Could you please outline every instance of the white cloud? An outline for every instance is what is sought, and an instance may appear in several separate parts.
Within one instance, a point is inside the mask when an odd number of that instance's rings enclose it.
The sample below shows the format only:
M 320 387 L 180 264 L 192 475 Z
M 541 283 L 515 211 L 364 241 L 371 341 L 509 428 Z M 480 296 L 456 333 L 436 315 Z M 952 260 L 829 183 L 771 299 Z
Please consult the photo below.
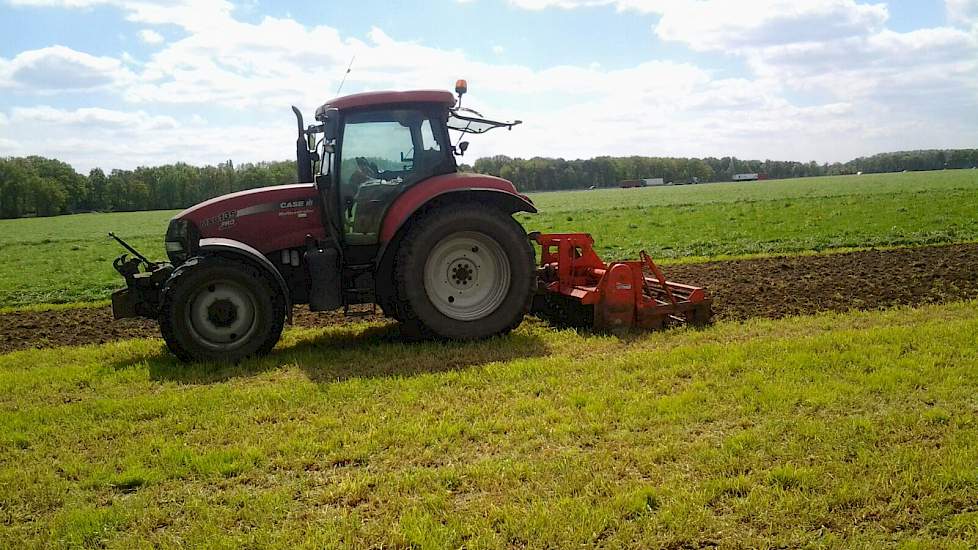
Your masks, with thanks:
M 9 4 L 16 6 L 49 7 L 82 8 L 89 8 L 97 5 L 113 3 L 109 0 L 8 0 Z
M 154 45 L 163 43 L 165 40 L 163 36 L 159 33 L 151 29 L 144 29 L 139 32 L 139 36 L 142 41 L 148 44 Z
M 838 40 L 880 30 L 889 17 L 885 4 L 858 4 L 853 0 L 754 0 L 746 2 L 731 2 L 724 0 L 702 0 L 671 3 L 662 13 L 662 17 L 654 31 L 661 39 L 682 42 L 696 50 L 737 50 L 784 44 Z
M 48 106 L 39 106 L 35 107 L 16 107 L 12 109 L 10 119 L 15 123 L 36 123 L 55 124 L 61 126 L 81 126 L 87 131 L 138 127 L 144 130 L 158 130 L 178 128 L 177 120 L 169 116 L 151 116 L 142 111 L 128 112 L 98 108 L 81 108 L 73 110 L 64 110 Z
M 780 44 L 838 39 L 880 29 L 889 17 L 885 3 L 861 4 L 853 0 L 691 0 L 509 0 L 516 6 L 532 10 L 551 8 L 572 9 L 597 6 L 614 6 L 620 11 L 632 11 L 661 15 L 654 32 L 662 39 L 681 42 L 696 50 L 731 50 Z M 949 0 L 949 2 L 960 2 L 969 0 Z
M 946 7 L 949 19 L 955 23 L 961 23 L 974 25 L 978 26 L 978 1 L 972 0 L 946 0 Z
M 119 60 L 108 57 L 98 57 L 62 46 L 53 46 L 45 48 L 21 52 L 9 61 L 0 57 L 0 87 L 18 87 L 40 92 L 86 90 L 114 85 L 130 80 L 133 75 L 121 65 Z
M 230 14 L 233 8 L 232 4 L 225 0 L 8 0 L 10 4 L 17 6 L 75 8 L 90 8 L 96 6 L 114 6 L 127 11 L 127 20 L 148 24 L 174 24 L 186 28 L 201 30 L 209 27 L 215 19 L 220 19 Z
M 38 154 L 67 160 L 77 169 L 84 172 L 95 166 L 105 168 L 129 168 L 179 162 L 198 164 L 213 164 L 231 158 L 237 161 L 287 158 L 289 141 L 294 141 L 294 129 L 288 125 L 270 127 L 254 124 L 214 125 L 193 116 L 187 122 L 179 122 L 169 116 L 149 115 L 141 111 L 129 112 L 93 108 L 66 110 L 43 106 L 28 108 L 13 108 L 8 123 L 0 133 L 0 155 L 23 155 Z M 230 135 L 247 137 L 247 139 L 229 140 Z M 20 136 L 17 141 L 5 137 L 9 130 L 9 136 Z
M 21 149 L 21 144 L 14 140 L 4 138 L 0 138 L 0 157 L 9 156 L 16 156 Z
M 471 157 L 494 154 L 588 157 L 601 154 L 708 155 L 795 159 L 841 160 L 877 151 L 919 147 L 972 146 L 978 139 L 978 34 L 959 26 L 899 33 L 886 28 L 887 10 L 883 4 L 860 4 L 850 0 L 756 0 L 734 3 L 715 0 L 510 0 L 532 9 L 600 5 L 661 15 L 653 31 L 662 38 L 745 60 L 749 73 L 725 79 L 692 64 L 653 59 L 625 69 L 608 70 L 597 64 L 536 69 L 513 63 L 477 61 L 460 49 L 440 49 L 396 38 L 375 27 L 364 37 L 350 37 L 329 26 L 307 26 L 290 18 L 266 17 L 253 24 L 236 18 L 230 4 L 222 1 L 157 3 L 120 0 L 15 0 L 21 3 L 88 6 L 100 3 L 118 5 L 130 20 L 144 25 L 175 24 L 184 31 L 143 60 L 79 57 L 70 49 L 73 64 L 96 67 L 91 85 L 116 90 L 134 111 L 40 107 L 13 109 L 0 134 L 29 137 L 32 128 L 71 128 L 71 137 L 52 146 L 43 138 L 21 144 L 25 152 L 56 153 L 81 166 L 126 167 L 183 160 L 205 163 L 289 158 L 294 137 L 286 106 L 296 103 L 308 111 L 330 98 L 352 57 L 357 59 L 343 91 L 445 87 L 464 76 L 471 86 L 465 103 L 494 116 L 525 119 L 526 123 L 511 132 L 496 132 L 472 139 Z M 193 110 L 208 113 L 216 107 L 240 114 L 232 124 L 208 123 Z M 37 66 L 20 55 L 11 61 L 0 60 L 0 82 L 14 82 L 12 65 Z M 71 89 L 78 81 L 65 79 L 35 90 Z M 181 116 L 148 115 L 174 108 Z

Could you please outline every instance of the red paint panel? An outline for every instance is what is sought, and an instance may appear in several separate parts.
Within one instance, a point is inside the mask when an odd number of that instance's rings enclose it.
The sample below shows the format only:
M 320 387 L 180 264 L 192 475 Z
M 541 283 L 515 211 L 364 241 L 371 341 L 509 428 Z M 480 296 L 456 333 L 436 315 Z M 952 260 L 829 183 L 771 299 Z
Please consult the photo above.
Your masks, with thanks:
M 519 194 L 512 183 L 504 179 L 481 174 L 469 173 L 453 173 L 430 178 L 414 185 L 396 199 L 386 214 L 381 228 L 380 237 L 381 242 L 388 242 L 408 217 L 432 198 L 448 191 L 468 189 L 488 189 L 501 191 L 525 198 Z
M 378 105 L 387 105 L 395 103 L 423 102 L 434 103 L 442 103 L 452 107 L 455 103 L 455 98 L 451 92 L 439 90 L 418 90 L 416 91 L 387 91 L 369 92 L 354 94 L 332 99 L 326 103 L 327 108 L 348 109 Z
M 317 190 L 313 184 L 298 184 L 254 189 L 222 196 L 203 202 L 180 213 L 176 217 L 192 221 L 200 231 L 202 238 L 215 237 L 233 239 L 249 245 L 266 254 L 282 249 L 304 246 L 306 234 L 319 239 L 326 239 L 320 198 Z

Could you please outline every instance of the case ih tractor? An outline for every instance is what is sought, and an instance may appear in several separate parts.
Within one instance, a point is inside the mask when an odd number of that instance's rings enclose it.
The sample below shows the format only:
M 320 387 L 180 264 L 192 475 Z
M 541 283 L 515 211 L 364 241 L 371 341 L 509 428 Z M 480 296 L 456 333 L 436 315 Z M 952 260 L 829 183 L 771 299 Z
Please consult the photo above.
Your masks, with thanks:
M 464 153 L 469 143 L 452 144 L 450 131 L 473 135 L 521 123 L 492 121 L 460 105 L 466 82 L 458 81 L 455 95 L 445 91 L 371 92 L 332 99 L 316 111 L 316 123 L 305 128 L 298 108 L 297 184 L 254 189 L 218 197 L 189 208 L 172 218 L 164 240 L 169 262 L 151 262 L 117 238 L 133 257 L 123 254 L 113 263 L 128 285 L 112 295 L 115 318 L 140 316 L 157 319 L 168 348 L 183 361 L 232 361 L 269 352 L 277 342 L 295 304 L 307 304 L 311 311 L 327 311 L 359 304 L 378 304 L 384 314 L 423 334 L 452 339 L 475 339 L 506 333 L 518 325 L 530 309 L 557 318 L 583 313 L 597 328 L 635 327 L 656 328 L 672 322 L 706 323 L 710 318 L 710 301 L 702 289 L 668 282 L 644 252 L 640 261 L 605 264 L 593 253 L 591 237 L 584 234 L 528 235 L 512 214 L 537 210 L 509 181 L 486 175 L 458 172 L 455 157 Z M 541 263 L 535 266 L 533 240 L 541 247 Z

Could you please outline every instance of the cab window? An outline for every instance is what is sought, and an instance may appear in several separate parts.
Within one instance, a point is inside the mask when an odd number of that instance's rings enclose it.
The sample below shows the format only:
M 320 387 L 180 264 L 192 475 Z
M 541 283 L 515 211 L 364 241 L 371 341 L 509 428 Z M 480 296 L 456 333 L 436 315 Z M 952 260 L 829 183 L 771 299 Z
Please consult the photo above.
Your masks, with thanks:
M 346 116 L 340 147 L 338 179 L 344 231 L 347 244 L 376 244 L 382 218 L 387 208 L 406 187 L 434 175 L 453 171 L 452 159 L 436 124 L 432 124 L 431 114 L 422 110 L 402 109 L 388 109 L 353 113 Z

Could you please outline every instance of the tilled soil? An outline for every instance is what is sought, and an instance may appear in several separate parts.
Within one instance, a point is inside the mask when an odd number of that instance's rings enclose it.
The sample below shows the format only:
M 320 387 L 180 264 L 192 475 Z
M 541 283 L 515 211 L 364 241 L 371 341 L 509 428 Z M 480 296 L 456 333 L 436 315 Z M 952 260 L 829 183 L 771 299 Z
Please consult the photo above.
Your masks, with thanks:
M 705 287 L 713 297 L 716 317 L 720 319 L 774 318 L 827 311 L 846 311 L 852 309 L 875 309 L 900 305 L 918 305 L 978 298 L 978 244 L 955 245 L 887 250 L 874 250 L 837 254 L 782 257 L 667 266 L 664 270 L 671 280 Z M 0 354 L 21 349 L 103 343 L 123 339 L 160 336 L 156 322 L 141 319 L 113 320 L 110 309 L 106 307 L 42 312 L 21 312 L 0 315 Z M 340 313 L 311 313 L 304 307 L 296 307 L 294 314 L 295 326 L 316 326 L 383 319 L 379 316 L 347 318 Z
M 82 308 L 53 311 L 0 314 L 0 354 L 22 349 L 107 343 L 112 341 L 135 338 L 160 337 L 160 331 L 157 323 L 146 318 L 114 320 L 109 306 L 98 308 Z M 297 306 L 293 313 L 294 326 L 308 327 L 342 324 L 385 319 L 380 314 L 356 317 L 345 317 L 341 312 L 311 313 L 306 306 Z
M 718 319 L 744 319 L 756 317 L 779 318 L 791 315 L 813 314 L 818 312 L 878 309 L 900 305 L 920 305 L 965 300 L 978 298 L 978 244 L 953 245 L 883 250 L 871 250 L 837 254 L 780 257 L 670 266 L 666 267 L 667 277 L 673 280 L 705 287 L 714 299 L 714 312 Z

